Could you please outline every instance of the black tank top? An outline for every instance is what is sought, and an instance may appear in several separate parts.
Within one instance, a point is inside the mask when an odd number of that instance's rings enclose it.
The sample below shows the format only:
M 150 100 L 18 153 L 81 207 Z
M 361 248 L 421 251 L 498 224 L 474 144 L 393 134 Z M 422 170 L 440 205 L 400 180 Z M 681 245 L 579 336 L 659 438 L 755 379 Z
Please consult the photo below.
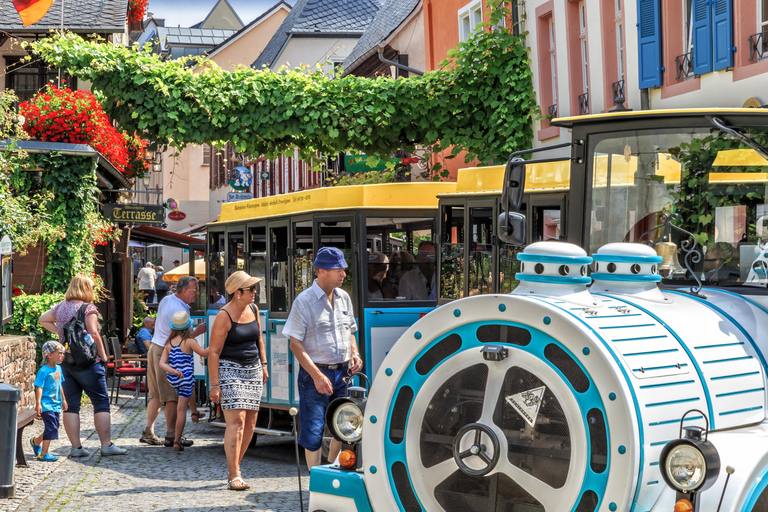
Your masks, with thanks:
M 231 316 L 226 310 L 222 310 L 230 317 L 231 324 L 232 324 L 224 343 L 220 358 L 246 365 L 252 365 L 260 361 L 259 352 L 259 345 L 260 333 L 258 321 L 258 314 L 253 321 L 246 323 L 239 323 L 232 320 Z M 252 311 L 256 314 L 255 308 L 251 305 Z

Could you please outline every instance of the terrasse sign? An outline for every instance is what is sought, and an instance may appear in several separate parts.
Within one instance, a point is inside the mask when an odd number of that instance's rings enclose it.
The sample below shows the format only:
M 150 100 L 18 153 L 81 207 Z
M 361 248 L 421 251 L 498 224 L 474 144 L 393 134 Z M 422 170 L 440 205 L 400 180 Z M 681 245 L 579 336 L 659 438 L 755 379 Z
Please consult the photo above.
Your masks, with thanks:
M 163 223 L 165 219 L 164 210 L 163 206 L 157 205 L 119 204 L 104 204 L 104 215 L 110 221 L 120 223 L 126 223 L 150 225 L 159 225 Z

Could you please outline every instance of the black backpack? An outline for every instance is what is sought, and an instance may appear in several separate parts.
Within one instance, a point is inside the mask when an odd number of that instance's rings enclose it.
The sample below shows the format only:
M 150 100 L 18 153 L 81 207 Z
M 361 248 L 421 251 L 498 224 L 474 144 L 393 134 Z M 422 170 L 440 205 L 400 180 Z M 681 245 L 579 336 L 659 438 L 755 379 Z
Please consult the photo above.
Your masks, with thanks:
M 65 349 L 65 364 L 76 369 L 83 369 L 95 364 L 97 357 L 97 352 L 94 340 L 90 339 L 90 344 L 86 341 L 87 329 L 85 323 L 85 313 L 86 309 L 89 304 L 84 303 L 75 316 L 66 323 L 63 327 L 63 338 L 61 341 Z

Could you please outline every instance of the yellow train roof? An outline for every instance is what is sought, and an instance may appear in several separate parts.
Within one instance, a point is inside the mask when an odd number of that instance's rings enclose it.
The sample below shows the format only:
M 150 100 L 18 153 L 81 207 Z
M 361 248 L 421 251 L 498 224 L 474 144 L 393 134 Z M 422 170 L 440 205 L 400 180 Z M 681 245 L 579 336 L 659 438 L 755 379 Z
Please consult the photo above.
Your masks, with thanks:
M 757 108 L 697 108 L 693 109 L 642 110 L 632 111 L 610 112 L 589 115 L 565 117 L 553 119 L 550 124 L 554 126 L 565 127 L 570 128 L 576 125 L 594 122 L 600 122 L 613 119 L 619 120 L 628 119 L 664 118 L 693 116 L 698 117 L 709 115 L 719 116 L 724 115 L 768 116 L 768 110 Z
M 217 222 L 225 222 L 249 220 L 350 209 L 436 209 L 438 205 L 437 195 L 456 190 L 456 182 L 438 182 L 436 183 L 401 183 L 347 186 L 341 187 L 327 187 L 249 200 L 223 204 Z
M 503 182 L 505 166 L 489 166 L 459 169 L 455 192 L 445 193 L 440 197 L 451 197 L 473 195 L 499 195 L 503 187 Z M 570 160 L 532 164 L 526 166 L 525 192 L 563 191 L 568 189 L 570 185 Z

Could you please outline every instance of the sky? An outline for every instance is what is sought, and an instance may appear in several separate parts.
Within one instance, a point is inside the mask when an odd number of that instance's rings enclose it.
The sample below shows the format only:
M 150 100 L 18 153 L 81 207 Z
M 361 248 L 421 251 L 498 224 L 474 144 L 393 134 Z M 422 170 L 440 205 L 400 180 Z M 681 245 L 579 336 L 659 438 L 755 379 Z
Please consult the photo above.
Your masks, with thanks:
M 164 18 L 167 26 L 176 26 L 189 27 L 203 20 L 214 6 L 218 0 L 149 0 L 147 11 L 157 18 Z M 279 0 L 228 0 L 231 5 L 245 25 L 264 12 L 270 7 L 276 4 Z M 286 0 L 292 6 L 296 0 Z

